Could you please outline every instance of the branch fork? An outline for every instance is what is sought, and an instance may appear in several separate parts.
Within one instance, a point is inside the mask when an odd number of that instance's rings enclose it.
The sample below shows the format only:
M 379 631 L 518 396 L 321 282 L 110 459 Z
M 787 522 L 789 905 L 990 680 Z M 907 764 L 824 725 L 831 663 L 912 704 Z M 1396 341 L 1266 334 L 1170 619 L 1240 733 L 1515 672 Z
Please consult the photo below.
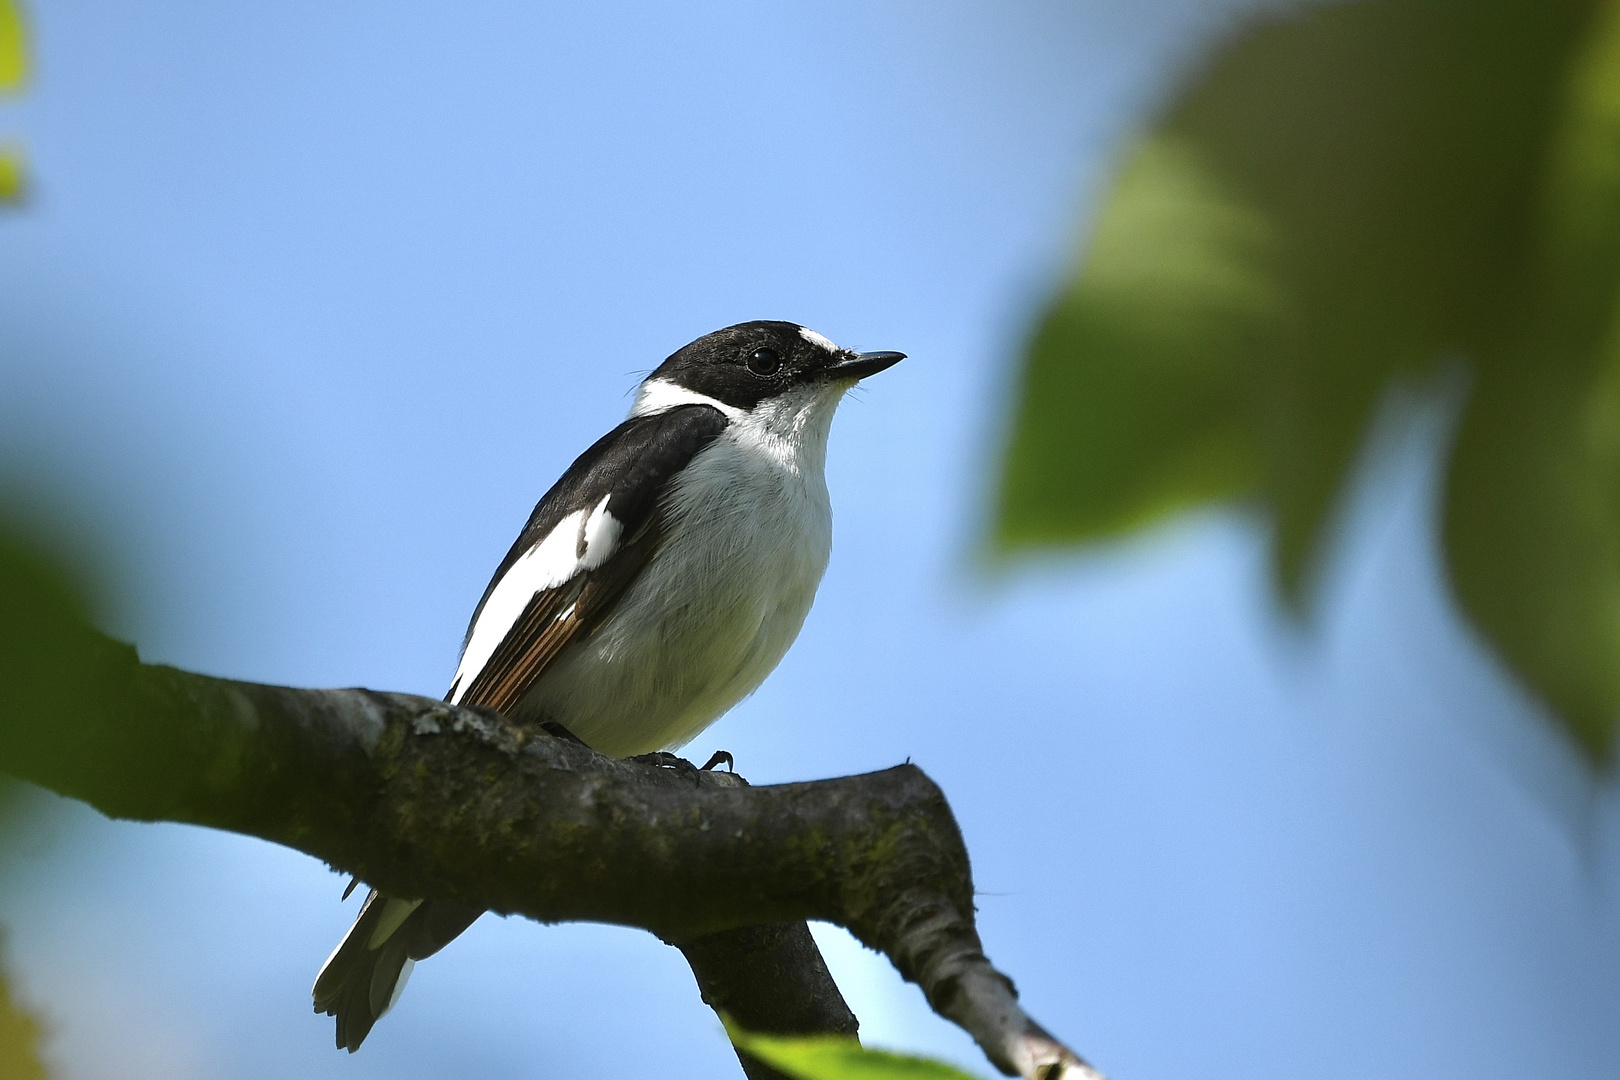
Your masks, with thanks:
M 914 765 L 816 782 L 753 787 L 729 773 L 686 774 L 606 757 L 574 743 L 514 724 L 497 713 L 409 695 L 361 690 L 305 690 L 219 679 L 139 662 L 133 651 L 82 626 L 61 624 L 42 641 L 37 620 L 30 641 L 72 669 L 70 681 L 41 680 L 29 656 L 0 656 L 0 678 L 14 694 L 0 724 L 0 770 L 89 803 L 113 817 L 183 822 L 239 832 L 295 848 L 395 895 L 444 897 L 542 921 L 601 921 L 643 928 L 684 950 L 706 1000 L 747 1027 L 773 1034 L 854 1033 L 856 1026 L 803 925 L 810 918 L 842 925 L 920 986 L 934 1010 L 969 1032 L 1000 1071 L 1032 1080 L 1100 1080 L 1100 1075 L 1024 1013 L 1011 982 L 986 960 L 975 926 L 968 853 L 942 791 Z M 777 1075 L 743 1055 L 752 1078 Z

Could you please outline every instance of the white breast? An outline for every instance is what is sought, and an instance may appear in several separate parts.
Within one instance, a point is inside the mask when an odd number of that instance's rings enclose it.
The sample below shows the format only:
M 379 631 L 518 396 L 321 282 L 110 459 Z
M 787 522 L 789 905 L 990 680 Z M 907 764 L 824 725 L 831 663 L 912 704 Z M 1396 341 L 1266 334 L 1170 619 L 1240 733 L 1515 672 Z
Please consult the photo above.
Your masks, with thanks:
M 826 438 L 841 389 L 821 387 L 766 403 L 749 414 L 734 410 L 730 427 L 680 474 L 666 503 L 666 532 L 659 551 L 607 620 L 589 638 L 568 648 L 517 708 L 517 716 L 555 719 L 599 751 L 621 756 L 681 746 L 759 686 L 796 638 L 826 567 L 831 548 L 831 510 L 824 474 Z

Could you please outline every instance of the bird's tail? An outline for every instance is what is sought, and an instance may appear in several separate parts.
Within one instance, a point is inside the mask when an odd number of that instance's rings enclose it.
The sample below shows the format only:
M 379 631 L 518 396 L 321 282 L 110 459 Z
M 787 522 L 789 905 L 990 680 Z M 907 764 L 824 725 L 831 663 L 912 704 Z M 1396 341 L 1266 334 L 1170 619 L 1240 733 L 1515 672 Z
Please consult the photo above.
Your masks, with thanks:
M 313 990 L 314 1009 L 336 1017 L 336 1045 L 352 1053 L 359 1048 L 377 1020 L 393 1006 L 407 983 L 414 962 L 436 952 L 475 921 L 482 911 L 449 901 L 426 901 L 391 898 L 371 889 L 355 922 L 318 974 Z

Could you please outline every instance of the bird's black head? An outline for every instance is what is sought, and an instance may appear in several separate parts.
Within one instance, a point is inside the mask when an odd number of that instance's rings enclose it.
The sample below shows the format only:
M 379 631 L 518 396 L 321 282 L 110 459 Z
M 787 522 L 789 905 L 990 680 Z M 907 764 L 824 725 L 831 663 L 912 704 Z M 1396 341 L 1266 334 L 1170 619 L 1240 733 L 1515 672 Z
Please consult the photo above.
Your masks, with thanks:
M 882 370 L 905 358 L 900 352 L 858 353 L 836 347 L 829 340 L 795 323 L 779 321 L 755 321 L 730 326 L 701 337 L 671 355 L 648 379 L 663 380 L 738 408 L 751 410 L 763 401 L 808 384 L 853 383 L 859 379 Z

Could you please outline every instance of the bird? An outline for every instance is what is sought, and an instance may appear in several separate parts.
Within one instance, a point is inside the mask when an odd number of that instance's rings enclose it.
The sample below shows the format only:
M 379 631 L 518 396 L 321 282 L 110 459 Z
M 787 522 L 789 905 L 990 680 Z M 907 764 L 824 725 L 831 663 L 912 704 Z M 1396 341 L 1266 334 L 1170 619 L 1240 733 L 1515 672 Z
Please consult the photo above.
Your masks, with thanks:
M 539 501 L 475 607 L 446 699 L 452 705 L 490 707 L 516 722 L 575 740 L 607 756 L 665 759 L 761 685 L 799 634 L 830 558 L 833 520 L 825 475 L 826 446 L 835 410 L 848 389 L 906 358 L 899 352 L 854 352 L 795 322 L 765 320 L 735 324 L 698 338 L 670 355 L 639 384 L 627 418 L 580 455 Z M 372 888 L 350 930 L 322 967 L 313 989 L 315 1011 L 336 1017 L 336 1044 L 353 1053 L 400 996 L 414 963 L 440 950 L 481 915 L 483 909 L 458 901 L 393 897 Z

